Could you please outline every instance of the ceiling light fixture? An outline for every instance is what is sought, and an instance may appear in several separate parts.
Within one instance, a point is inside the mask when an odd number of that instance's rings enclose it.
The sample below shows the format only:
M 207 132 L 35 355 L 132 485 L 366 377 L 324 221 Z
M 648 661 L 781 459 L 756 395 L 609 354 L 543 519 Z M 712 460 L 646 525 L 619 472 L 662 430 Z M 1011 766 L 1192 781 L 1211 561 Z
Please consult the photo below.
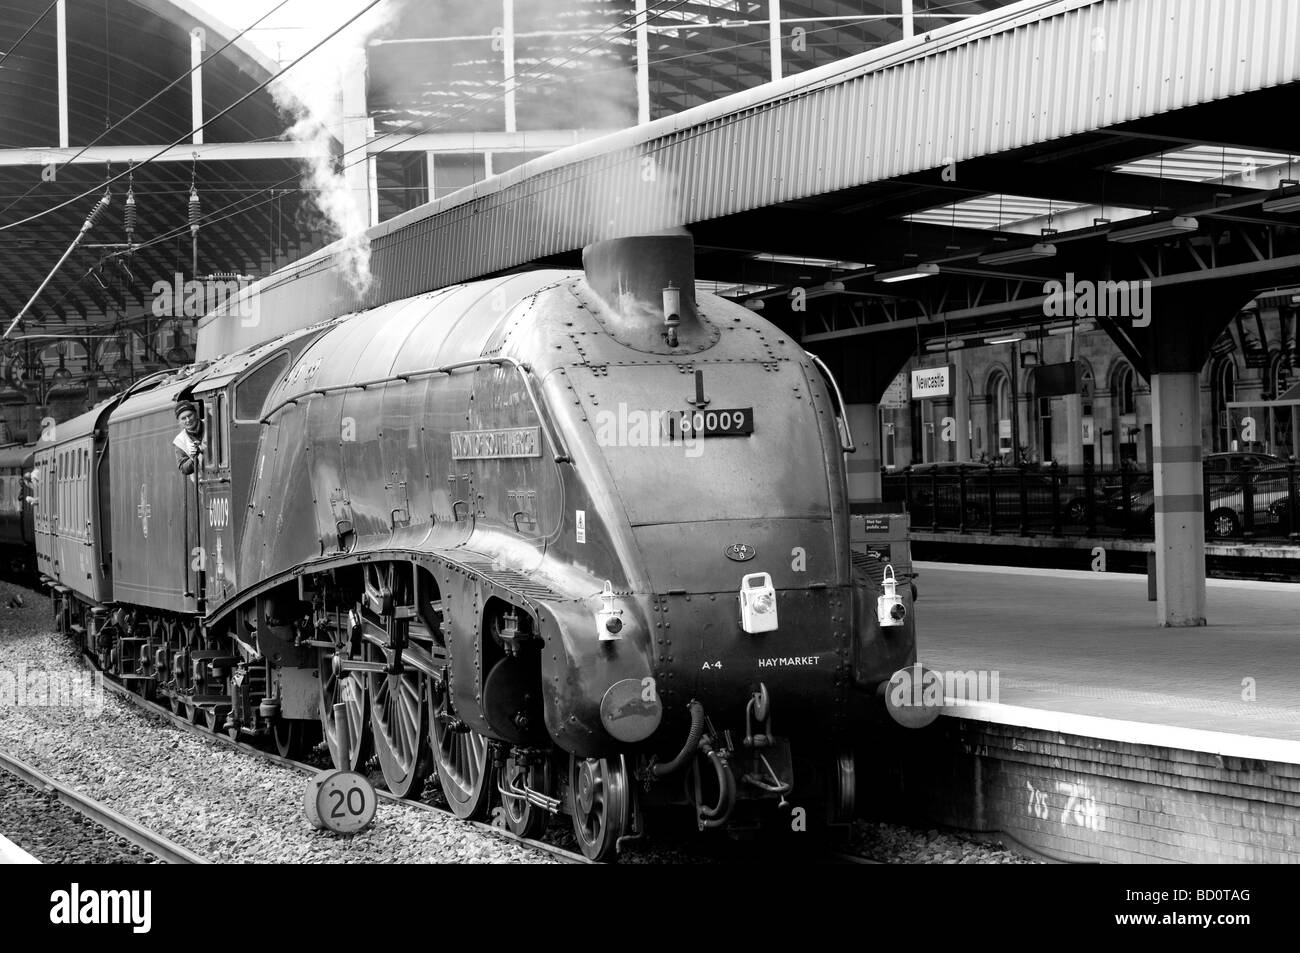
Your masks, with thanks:
M 1031 245 L 985 254 L 978 257 L 978 263 L 991 265 L 1008 264 L 1013 264 L 1054 257 L 1057 251 L 1056 244 L 1041 242 Z
M 1024 340 L 1026 336 L 1023 332 L 1015 332 L 1017 333 L 999 337 L 985 338 L 985 343 L 989 345 L 996 345 L 1014 343 Z
M 1150 222 L 1127 229 L 1112 231 L 1108 234 L 1108 240 L 1113 242 L 1132 243 L 1170 237 L 1184 236 L 1198 230 L 1199 224 L 1196 218 L 1188 216 L 1176 216 L 1172 218 Z
M 940 266 L 935 263 L 919 263 L 919 264 L 893 271 L 879 273 L 874 276 L 878 282 L 890 283 L 936 275 L 940 273 Z
M 1297 180 L 1283 179 L 1275 196 L 1263 202 L 1261 207 L 1264 212 L 1275 213 L 1288 213 L 1300 211 L 1300 184 Z
M 1090 320 L 1082 320 L 1073 325 L 1065 325 L 1049 328 L 1047 332 L 1050 335 L 1064 335 L 1074 333 L 1084 333 L 1092 331 L 1096 329 L 1095 323 Z

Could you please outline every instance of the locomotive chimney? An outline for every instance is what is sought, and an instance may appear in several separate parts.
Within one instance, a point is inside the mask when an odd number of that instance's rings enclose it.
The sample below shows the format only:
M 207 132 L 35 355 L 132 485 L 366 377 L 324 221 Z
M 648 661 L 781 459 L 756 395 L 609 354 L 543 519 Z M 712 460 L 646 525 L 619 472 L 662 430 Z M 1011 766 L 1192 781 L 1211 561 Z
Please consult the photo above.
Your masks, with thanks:
M 588 285 L 605 307 L 601 316 L 612 335 L 624 343 L 645 350 L 699 350 L 713 339 L 701 323 L 695 303 L 693 238 L 687 233 L 624 237 L 598 242 L 586 247 L 583 252 L 583 265 Z

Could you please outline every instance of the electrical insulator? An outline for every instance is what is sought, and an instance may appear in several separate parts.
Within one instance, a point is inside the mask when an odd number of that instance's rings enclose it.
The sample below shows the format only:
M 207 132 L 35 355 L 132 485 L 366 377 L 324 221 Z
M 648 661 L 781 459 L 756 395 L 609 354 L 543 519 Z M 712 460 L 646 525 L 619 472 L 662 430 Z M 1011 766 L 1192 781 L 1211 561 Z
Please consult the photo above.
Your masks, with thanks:
M 124 220 L 127 243 L 134 244 L 134 234 L 136 230 L 136 203 L 133 190 L 128 192 L 125 202 Z
M 88 231 L 96 222 L 111 203 L 111 198 L 110 193 L 106 190 L 104 194 L 91 210 L 86 219 L 82 227 L 82 234 Z
M 190 230 L 192 234 L 196 234 L 199 230 L 200 208 L 200 200 L 196 189 L 192 187 L 188 203 L 188 217 Z

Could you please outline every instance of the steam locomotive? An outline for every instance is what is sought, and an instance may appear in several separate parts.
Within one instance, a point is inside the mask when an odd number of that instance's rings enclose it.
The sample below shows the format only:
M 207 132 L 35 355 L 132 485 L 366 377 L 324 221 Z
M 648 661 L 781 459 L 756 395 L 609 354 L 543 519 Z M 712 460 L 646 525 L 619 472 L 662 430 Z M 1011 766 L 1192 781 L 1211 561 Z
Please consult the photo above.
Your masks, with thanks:
M 916 658 L 909 592 L 902 588 L 887 617 L 877 613 L 881 575 L 851 557 L 844 452 L 848 434 L 834 381 L 795 341 L 744 307 L 695 290 L 690 236 L 640 236 L 589 245 L 580 271 L 537 270 L 441 289 L 291 331 L 219 359 L 151 377 L 58 429 L 33 451 L 33 530 L 39 571 L 53 592 L 57 619 L 113 677 L 217 732 L 269 738 L 284 756 L 326 739 L 336 766 L 354 768 L 374 755 L 392 792 L 413 797 L 434 772 L 452 810 L 463 818 L 494 816 L 517 834 L 535 835 L 554 813 L 568 814 L 584 854 L 604 860 L 644 828 L 646 812 L 675 804 L 692 811 L 698 828 L 800 823 L 831 832 L 851 821 L 855 793 L 854 740 L 878 714 L 882 685 Z M 178 401 L 199 407 L 203 445 L 192 474 L 180 472 L 173 447 Z

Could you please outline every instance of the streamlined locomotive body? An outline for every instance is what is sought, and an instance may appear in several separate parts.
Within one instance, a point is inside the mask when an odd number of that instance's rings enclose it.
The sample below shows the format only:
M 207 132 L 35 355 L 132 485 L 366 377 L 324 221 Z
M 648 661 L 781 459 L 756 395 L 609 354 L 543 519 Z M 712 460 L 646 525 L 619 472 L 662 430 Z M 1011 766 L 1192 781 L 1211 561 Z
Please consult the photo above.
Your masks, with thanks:
M 102 412 L 96 454 L 107 455 L 112 517 L 96 555 L 109 596 L 46 569 L 62 596 L 67 624 L 85 633 L 109 670 L 222 731 L 270 735 L 288 753 L 323 730 L 337 764 L 356 765 L 374 751 L 390 789 L 411 796 L 433 771 L 456 814 L 481 818 L 496 804 L 505 825 L 533 834 L 552 812 L 569 813 L 585 853 L 604 859 L 641 827 L 643 807 L 688 803 L 702 828 L 753 822 L 796 806 L 813 826 L 849 821 L 854 788 L 853 731 L 863 731 L 881 685 L 916 658 L 909 605 L 901 605 L 901 625 L 877 623 L 878 585 L 850 559 L 844 454 L 850 439 L 834 385 L 794 341 L 747 309 L 713 296 L 695 296 L 690 238 L 661 236 L 603 242 L 586 249 L 583 272 L 533 271 L 419 295 L 291 334 L 165 380 L 147 382 Z M 204 449 L 193 477 L 177 470 L 170 443 L 179 399 L 202 407 Z M 350 745 L 342 751 L 333 715 L 340 701 L 348 712 Z

